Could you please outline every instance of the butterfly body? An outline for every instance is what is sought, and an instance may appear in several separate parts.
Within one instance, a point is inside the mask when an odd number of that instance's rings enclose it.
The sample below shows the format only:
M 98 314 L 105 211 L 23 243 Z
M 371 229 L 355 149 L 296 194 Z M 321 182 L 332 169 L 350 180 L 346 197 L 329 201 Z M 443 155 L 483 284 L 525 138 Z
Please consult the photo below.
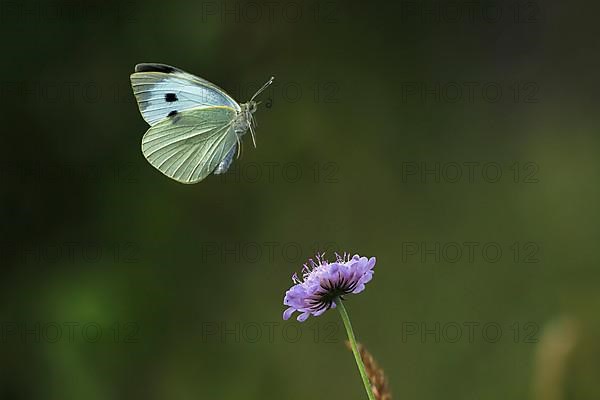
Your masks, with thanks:
M 233 161 L 234 155 L 240 151 L 242 136 L 250 129 L 254 144 L 253 115 L 257 108 L 254 98 L 272 82 L 273 78 L 246 103 L 239 104 L 222 89 L 208 81 L 171 66 L 160 64 L 138 64 L 131 78 L 132 87 L 142 116 L 151 125 L 142 140 L 142 152 L 148 161 L 163 174 L 181 183 L 198 183 L 211 173 L 218 174 L 225 173 Z
M 253 121 L 253 114 L 256 110 L 256 102 L 252 101 L 240 105 L 241 109 L 238 113 L 236 120 L 234 124 L 234 129 L 240 138 L 246 133 L 251 126 Z
M 247 133 L 247 132 L 253 123 L 253 118 L 252 114 L 256 111 L 256 103 L 252 101 L 240 105 L 241 109 L 237 114 L 233 129 L 238 138 L 238 143 L 241 143 L 242 136 Z M 233 161 L 236 152 L 239 148 L 236 144 L 229 152 L 223 160 L 219 164 L 213 173 L 216 175 L 223 174 L 227 171 Z

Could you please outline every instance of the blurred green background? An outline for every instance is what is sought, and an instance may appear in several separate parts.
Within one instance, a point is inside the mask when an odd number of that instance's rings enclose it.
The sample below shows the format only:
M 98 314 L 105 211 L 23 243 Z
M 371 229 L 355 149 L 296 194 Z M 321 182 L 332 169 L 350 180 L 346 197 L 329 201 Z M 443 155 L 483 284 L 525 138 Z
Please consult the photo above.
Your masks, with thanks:
M 598 241 L 598 84 L 598 5 L 580 2 L 333 2 L 327 1 L 71 2 L 0 1 L 3 58 L 0 88 L 3 142 L 1 205 L 0 399 L 354 399 L 365 398 L 338 314 L 334 310 L 304 323 L 281 320 L 283 294 L 291 284 L 290 276 L 317 251 L 345 251 L 378 258 L 375 277 L 360 296 L 349 296 L 347 304 L 357 335 L 386 371 L 395 399 L 599 399 L 600 372 L 598 263 L 593 251 Z M 188 187 L 169 180 L 149 165 L 140 153 L 140 140 L 147 127 L 139 113 L 129 86 L 129 75 L 138 62 L 165 62 L 210 80 L 244 102 L 271 74 L 277 78 L 257 112 L 257 149 L 246 136 L 244 152 L 227 174 Z

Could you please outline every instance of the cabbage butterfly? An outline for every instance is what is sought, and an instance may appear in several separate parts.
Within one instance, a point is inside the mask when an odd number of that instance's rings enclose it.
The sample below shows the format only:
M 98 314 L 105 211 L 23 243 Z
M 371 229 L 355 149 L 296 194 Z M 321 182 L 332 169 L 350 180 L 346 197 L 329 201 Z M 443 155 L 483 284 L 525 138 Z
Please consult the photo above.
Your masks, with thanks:
M 133 90 L 141 113 L 146 122 L 151 126 L 142 138 L 142 153 L 152 165 L 165 175 L 181 183 L 190 184 L 200 182 L 211 173 L 218 174 L 225 173 L 231 164 L 235 153 L 240 151 L 241 137 L 250 129 L 253 142 L 256 148 L 253 114 L 259 104 L 253 100 L 273 82 L 274 76 L 258 90 L 247 103 L 239 104 L 224 91 L 212 83 L 176 68 L 164 64 L 145 63 L 136 65 L 135 72 L 130 77 Z

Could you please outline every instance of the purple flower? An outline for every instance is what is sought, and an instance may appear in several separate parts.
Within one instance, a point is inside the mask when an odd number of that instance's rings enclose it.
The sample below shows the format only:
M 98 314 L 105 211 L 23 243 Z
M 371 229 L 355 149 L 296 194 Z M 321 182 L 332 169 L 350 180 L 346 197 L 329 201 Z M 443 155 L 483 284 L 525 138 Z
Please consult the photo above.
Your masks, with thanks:
M 343 257 L 336 254 L 336 262 L 330 263 L 320 255 L 316 255 L 317 262 L 310 259 L 308 265 L 304 264 L 302 280 L 298 279 L 297 274 L 292 275 L 292 280 L 295 284 L 285 293 L 284 304 L 290 307 L 283 312 L 283 319 L 288 320 L 296 310 L 301 313 L 296 319 L 303 323 L 310 315 L 319 316 L 330 308 L 336 308 L 335 299 L 344 295 L 361 293 L 365 288 L 365 284 L 372 279 L 373 271 L 376 261 L 375 256 L 369 259 L 355 255 L 351 258 L 349 254 L 344 253 Z

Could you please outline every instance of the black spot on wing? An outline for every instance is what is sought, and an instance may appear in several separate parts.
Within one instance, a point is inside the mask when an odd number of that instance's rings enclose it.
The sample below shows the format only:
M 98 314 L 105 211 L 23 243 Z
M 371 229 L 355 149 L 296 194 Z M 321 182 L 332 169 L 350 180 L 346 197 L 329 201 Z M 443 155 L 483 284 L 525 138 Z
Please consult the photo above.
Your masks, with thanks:
M 168 117 L 173 117 L 177 115 L 178 113 L 178 111 L 174 110 L 168 113 Z
M 165 96 L 165 100 L 168 102 L 174 102 L 178 100 L 177 95 L 174 93 L 167 93 Z
M 163 64 L 142 63 L 135 66 L 135 72 L 156 72 L 167 73 L 167 74 L 175 72 L 176 68 Z

